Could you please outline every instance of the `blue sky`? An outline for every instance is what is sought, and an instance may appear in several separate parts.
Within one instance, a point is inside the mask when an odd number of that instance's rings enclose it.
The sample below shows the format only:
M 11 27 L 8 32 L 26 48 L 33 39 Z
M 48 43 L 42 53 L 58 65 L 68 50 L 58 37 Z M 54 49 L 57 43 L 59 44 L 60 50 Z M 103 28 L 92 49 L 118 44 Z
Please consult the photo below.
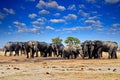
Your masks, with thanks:
M 85 41 L 86 40 L 97 40 L 114 41 L 118 42 L 120 45 L 120 0 L 1 0 L 0 5 L 0 34 L 1 32 L 0 39 L 0 49 L 4 44 L 9 41 L 22 41 L 35 40 L 48 42 L 50 43 L 52 38 L 59 37 L 64 40 L 63 41 L 69 36 L 71 36 L 79 38 L 81 42 Z

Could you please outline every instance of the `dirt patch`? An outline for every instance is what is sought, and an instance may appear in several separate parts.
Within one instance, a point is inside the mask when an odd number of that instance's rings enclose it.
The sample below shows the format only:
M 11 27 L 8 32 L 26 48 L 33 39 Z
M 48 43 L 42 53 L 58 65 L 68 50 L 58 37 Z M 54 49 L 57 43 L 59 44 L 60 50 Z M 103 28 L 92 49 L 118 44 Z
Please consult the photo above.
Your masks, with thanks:
M 32 59 L 26 59 L 26 56 L 11 56 L 13 57 L 5 56 L 1 55 L 0 58 L 0 80 L 32 80 L 30 79 L 39 80 L 119 80 L 120 78 L 120 58 L 118 55 L 118 59 L 107 59 L 106 56 L 101 59 L 88 59 L 84 60 L 80 58 L 68 60 L 65 60 L 61 58 L 51 57 L 46 58 L 42 57 L 40 57 Z

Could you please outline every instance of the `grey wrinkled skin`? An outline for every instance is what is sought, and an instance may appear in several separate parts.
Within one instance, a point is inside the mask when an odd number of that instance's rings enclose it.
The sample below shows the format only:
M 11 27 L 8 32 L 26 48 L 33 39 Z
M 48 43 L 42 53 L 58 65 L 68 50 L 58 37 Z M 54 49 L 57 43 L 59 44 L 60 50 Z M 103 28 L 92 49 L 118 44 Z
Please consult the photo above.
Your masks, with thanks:
M 20 47 L 19 42 L 7 42 L 4 47 L 4 49 L 3 47 L 5 54 L 4 52 L 4 56 L 7 56 L 7 52 L 10 52 L 9 56 L 12 56 L 13 52 L 14 51 L 15 51 L 15 55 L 14 56 L 18 55 L 19 57 L 19 53 Z
M 52 43 L 48 44 L 50 43 L 43 42 L 39 42 L 38 48 L 39 52 L 40 50 L 41 56 L 45 57 L 49 56 L 50 58 L 52 55 L 52 51 L 53 47 L 54 47 Z
M 93 42 L 95 42 L 95 48 L 97 51 L 98 58 L 101 58 L 102 56 L 102 52 L 108 52 L 108 59 L 115 58 L 117 59 L 117 54 L 116 53 L 118 46 L 119 45 L 115 42 L 109 41 L 100 41 L 98 40 Z
M 64 47 L 63 58 L 66 59 L 71 59 L 69 58 L 73 59 L 76 59 L 81 52 L 82 48 L 81 50 L 81 47 L 74 45 L 68 45 Z
M 63 51 L 65 46 L 61 43 L 54 43 L 53 42 L 54 46 L 53 50 L 54 56 L 60 57 L 58 56 L 62 57 L 63 55 Z
M 34 58 L 34 54 L 36 53 L 36 57 L 38 57 L 38 48 L 37 47 L 39 43 L 38 41 L 27 41 L 25 44 L 25 51 L 27 55 L 27 58 L 29 58 L 29 54 L 27 53 L 30 53 L 30 57 L 33 58 Z
M 90 59 L 95 55 L 93 55 L 94 47 L 94 42 L 90 40 L 88 40 L 84 41 L 81 45 L 82 45 L 83 54 L 83 57 L 81 58 L 85 59 L 83 58 L 88 56 L 89 60 Z

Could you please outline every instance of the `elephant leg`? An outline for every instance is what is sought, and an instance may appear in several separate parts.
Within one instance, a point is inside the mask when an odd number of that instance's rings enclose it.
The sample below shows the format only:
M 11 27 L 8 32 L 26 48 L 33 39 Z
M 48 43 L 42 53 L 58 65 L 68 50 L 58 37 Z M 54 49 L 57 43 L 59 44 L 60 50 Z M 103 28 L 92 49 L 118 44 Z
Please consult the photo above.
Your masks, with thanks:
M 19 52 L 20 51 L 16 50 L 14 56 L 18 55 L 19 57 Z
M 112 52 L 110 51 L 108 51 L 108 59 L 111 59 L 112 57 L 111 58 Z
M 61 55 L 60 53 L 61 57 L 63 56 L 63 52 L 61 50 Z
M 111 58 L 113 58 L 117 59 L 117 56 L 116 51 L 113 51 L 111 55 Z
M 43 56 L 43 57 L 47 57 L 47 53 L 45 52 Z
M 40 52 L 40 56 L 42 57 L 43 56 L 43 52 Z
M 114 56 L 115 54 L 115 59 L 117 59 L 117 54 L 115 50 Z
M 27 56 L 28 59 L 29 57 L 29 56 L 28 52 L 26 52 Z
M 33 49 L 32 52 L 31 58 L 34 58 L 34 55 L 35 53 Z
M 5 51 L 4 56 L 7 56 L 7 52 L 9 51 Z
M 38 57 L 38 51 L 36 51 L 36 57 Z
M 89 54 L 89 59 L 93 58 L 91 57 L 91 53 L 87 53 Z
M 49 51 L 49 57 L 52 57 L 52 51 Z
M 10 55 L 8 56 L 12 56 L 12 51 L 10 51 Z
M 34 53 L 33 49 L 30 49 L 30 54 L 31 58 L 34 58 Z

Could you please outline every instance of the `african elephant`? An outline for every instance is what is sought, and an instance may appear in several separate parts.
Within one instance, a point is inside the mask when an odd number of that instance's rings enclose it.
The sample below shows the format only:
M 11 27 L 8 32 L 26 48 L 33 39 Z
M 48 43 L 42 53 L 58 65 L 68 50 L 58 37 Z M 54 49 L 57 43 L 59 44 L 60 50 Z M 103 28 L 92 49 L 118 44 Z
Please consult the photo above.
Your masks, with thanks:
M 39 52 L 40 50 L 41 56 L 45 57 L 50 56 L 52 56 L 52 44 L 51 44 L 44 42 L 39 42 L 38 47 L 37 45 Z
M 90 40 L 89 41 L 87 40 L 82 43 L 83 56 L 83 60 L 85 56 L 86 58 L 88 55 L 89 60 L 90 59 L 95 55 L 93 54 L 94 48 L 94 42 Z
M 97 54 L 98 58 L 101 58 L 102 56 L 102 52 L 108 52 L 108 59 L 115 58 L 117 58 L 117 54 L 116 53 L 118 46 L 119 45 L 115 42 L 109 41 L 101 41 L 97 40 L 93 42 L 95 42 L 95 49 L 97 50 Z
M 71 59 L 76 59 L 78 55 L 78 53 L 79 55 L 82 49 L 78 46 L 74 45 L 68 45 L 64 47 L 63 56 L 64 59 L 68 58 L 67 59 L 73 58 Z
M 10 52 L 10 55 L 8 56 L 12 56 L 14 50 L 15 52 L 14 56 L 19 55 L 19 51 L 20 47 L 18 43 L 19 42 L 7 42 L 4 47 L 4 52 L 5 50 L 4 56 L 7 56 L 7 52 Z
M 29 54 L 27 53 L 30 53 L 31 58 L 34 58 L 34 54 L 36 53 L 36 57 L 38 57 L 38 46 L 39 42 L 37 41 L 27 41 L 25 44 L 25 48 L 24 46 L 25 50 L 26 54 L 27 54 L 27 58 L 29 58 Z
M 60 57 L 58 56 L 61 56 L 62 58 L 63 54 L 64 46 L 62 43 L 54 43 L 55 47 L 53 48 L 54 56 Z

